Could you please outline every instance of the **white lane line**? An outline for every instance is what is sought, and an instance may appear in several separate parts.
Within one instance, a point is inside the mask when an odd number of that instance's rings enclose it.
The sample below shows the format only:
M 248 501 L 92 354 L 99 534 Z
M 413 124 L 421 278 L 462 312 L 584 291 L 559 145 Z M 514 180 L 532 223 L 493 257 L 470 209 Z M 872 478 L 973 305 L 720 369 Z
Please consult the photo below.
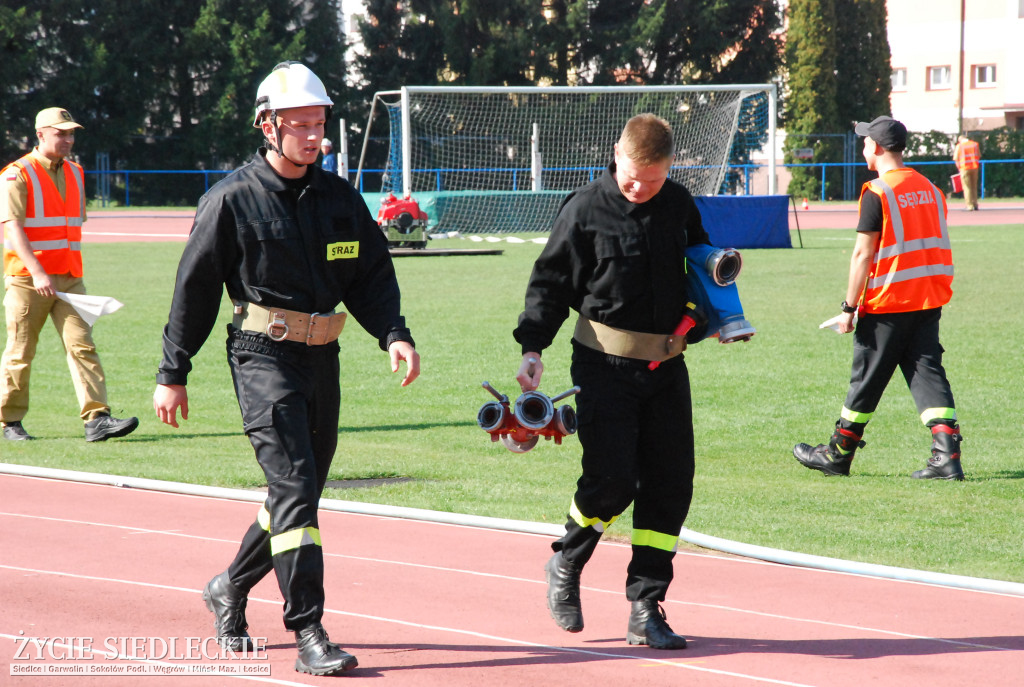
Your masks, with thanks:
M 153 233 L 131 232 L 95 231 L 82 231 L 83 236 L 95 236 L 99 237 L 106 236 L 115 236 L 139 238 L 171 238 L 185 240 L 188 238 L 188 234 L 174 233 Z

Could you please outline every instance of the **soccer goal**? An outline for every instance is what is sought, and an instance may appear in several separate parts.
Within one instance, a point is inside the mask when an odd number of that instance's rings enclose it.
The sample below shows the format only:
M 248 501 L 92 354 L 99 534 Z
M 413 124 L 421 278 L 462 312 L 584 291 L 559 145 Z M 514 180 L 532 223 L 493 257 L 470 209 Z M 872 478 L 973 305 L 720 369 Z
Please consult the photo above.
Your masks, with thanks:
M 753 151 L 768 147 L 768 194 L 775 194 L 774 152 L 777 87 L 773 84 L 719 86 L 523 87 L 409 87 L 375 94 L 359 164 L 358 179 L 362 181 L 364 160 L 378 108 L 386 112 L 389 127 L 387 161 L 381 177 L 380 192 L 413 197 L 427 212 L 435 230 L 474 233 L 495 233 L 549 230 L 561 201 L 569 192 L 597 178 L 611 161 L 613 145 L 627 120 L 638 113 L 652 112 L 666 119 L 673 126 L 677 155 L 670 175 L 696 195 L 715 195 L 739 191 Z

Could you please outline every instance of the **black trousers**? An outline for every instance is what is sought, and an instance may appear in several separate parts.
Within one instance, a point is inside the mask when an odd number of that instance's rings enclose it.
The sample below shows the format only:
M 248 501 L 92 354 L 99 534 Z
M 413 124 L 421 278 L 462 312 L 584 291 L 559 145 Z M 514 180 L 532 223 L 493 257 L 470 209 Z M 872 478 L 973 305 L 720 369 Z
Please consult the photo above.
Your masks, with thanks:
M 632 558 L 627 570 L 626 595 L 629 600 L 652 599 L 662 601 L 673 577 L 673 561 L 679 532 L 688 513 L 692 496 L 695 459 L 689 379 L 683 355 L 665 362 L 652 372 L 646 362 L 606 355 L 573 342 L 572 380 L 582 389 L 576 398 L 579 439 L 583 450 L 582 469 L 564 536 L 551 545 L 568 560 L 581 568 L 590 559 L 606 526 L 634 503 Z
M 324 567 L 317 512 L 318 504 L 337 445 L 338 420 L 340 401 L 338 344 L 311 347 L 291 342 L 275 343 L 264 336 L 229 329 L 228 359 L 242 416 L 243 426 L 268 483 L 268 496 L 255 523 L 250 526 L 228 571 L 230 581 L 247 592 L 273 568 L 284 600 L 284 626 L 296 631 L 321 620 L 324 608 Z
M 932 425 L 941 420 L 955 421 L 955 403 L 942 361 L 943 349 L 939 341 L 940 307 L 923 311 L 885 314 L 868 314 L 859 319 L 854 335 L 854 352 L 850 384 L 844 406 L 842 423 L 845 428 L 860 434 L 874 412 L 889 382 L 898 367 L 902 371 L 924 425 Z

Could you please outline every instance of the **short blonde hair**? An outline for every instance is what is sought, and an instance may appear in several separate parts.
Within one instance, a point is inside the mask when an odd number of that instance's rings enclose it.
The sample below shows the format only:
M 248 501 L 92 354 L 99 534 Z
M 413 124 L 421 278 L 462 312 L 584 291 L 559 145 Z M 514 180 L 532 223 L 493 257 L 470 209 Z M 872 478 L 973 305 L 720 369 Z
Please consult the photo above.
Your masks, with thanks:
M 618 142 L 619 150 L 639 166 L 648 166 L 674 159 L 674 145 L 671 126 L 666 120 L 651 113 L 645 113 L 633 117 L 628 121 L 623 129 Z

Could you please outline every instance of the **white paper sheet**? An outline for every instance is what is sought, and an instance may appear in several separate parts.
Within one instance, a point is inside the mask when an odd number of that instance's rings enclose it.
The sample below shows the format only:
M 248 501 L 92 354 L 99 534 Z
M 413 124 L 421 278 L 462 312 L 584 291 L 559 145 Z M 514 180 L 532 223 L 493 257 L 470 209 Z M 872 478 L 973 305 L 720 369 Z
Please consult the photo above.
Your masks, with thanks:
M 124 304 L 111 297 L 107 297 L 57 292 L 57 297 L 71 305 L 91 327 L 101 315 L 110 314 L 121 308 Z
M 827 320 L 819 325 L 819 329 L 831 329 L 837 333 L 841 333 L 839 330 L 839 322 L 841 318 L 845 317 L 845 314 L 841 314 Z M 855 328 L 858 318 L 857 313 L 854 313 L 853 322 Z

